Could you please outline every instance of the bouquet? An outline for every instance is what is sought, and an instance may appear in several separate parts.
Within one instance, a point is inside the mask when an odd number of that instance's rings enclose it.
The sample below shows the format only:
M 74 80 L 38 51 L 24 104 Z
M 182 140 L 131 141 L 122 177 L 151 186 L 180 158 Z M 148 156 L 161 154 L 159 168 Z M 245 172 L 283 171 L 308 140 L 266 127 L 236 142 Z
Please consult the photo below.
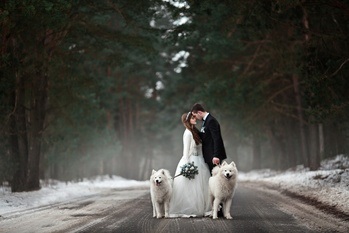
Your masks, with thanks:
M 195 178 L 195 175 L 198 174 L 198 167 L 194 165 L 194 162 L 188 163 L 187 163 L 182 166 L 181 165 L 181 170 L 180 174 L 177 175 L 173 178 L 177 178 L 175 177 L 182 175 L 190 180 Z

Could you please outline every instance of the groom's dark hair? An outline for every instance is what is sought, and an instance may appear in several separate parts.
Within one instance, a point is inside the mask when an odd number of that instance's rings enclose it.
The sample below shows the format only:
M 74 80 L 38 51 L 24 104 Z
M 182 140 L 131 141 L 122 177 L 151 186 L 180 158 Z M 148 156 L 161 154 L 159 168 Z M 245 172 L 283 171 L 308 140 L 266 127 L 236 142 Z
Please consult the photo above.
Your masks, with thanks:
M 192 108 L 191 111 L 192 112 L 196 113 L 196 112 L 200 111 L 205 112 L 205 111 L 204 107 L 200 104 L 199 103 L 195 103 Z

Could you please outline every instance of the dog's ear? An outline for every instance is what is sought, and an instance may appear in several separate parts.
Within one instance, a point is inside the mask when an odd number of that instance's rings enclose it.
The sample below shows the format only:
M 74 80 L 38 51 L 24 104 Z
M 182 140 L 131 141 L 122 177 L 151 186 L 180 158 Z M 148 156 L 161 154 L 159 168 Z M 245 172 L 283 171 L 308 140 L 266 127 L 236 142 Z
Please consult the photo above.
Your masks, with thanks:
M 223 161 L 222 165 L 221 163 L 222 166 L 227 165 L 229 164 L 225 161 Z
M 152 175 L 157 172 L 153 169 L 152 171 Z
M 164 169 L 161 169 L 162 174 L 165 175 L 165 173 Z
M 236 165 L 233 160 L 230 164 L 231 165 L 235 167 L 236 167 Z

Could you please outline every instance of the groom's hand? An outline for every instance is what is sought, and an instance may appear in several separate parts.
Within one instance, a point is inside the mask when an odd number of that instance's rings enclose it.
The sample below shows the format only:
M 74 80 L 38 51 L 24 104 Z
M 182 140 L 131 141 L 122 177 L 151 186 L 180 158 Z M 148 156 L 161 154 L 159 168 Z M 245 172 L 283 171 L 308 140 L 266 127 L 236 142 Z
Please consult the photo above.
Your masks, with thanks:
M 220 163 L 220 159 L 216 157 L 213 157 L 212 162 L 214 165 L 219 165 Z

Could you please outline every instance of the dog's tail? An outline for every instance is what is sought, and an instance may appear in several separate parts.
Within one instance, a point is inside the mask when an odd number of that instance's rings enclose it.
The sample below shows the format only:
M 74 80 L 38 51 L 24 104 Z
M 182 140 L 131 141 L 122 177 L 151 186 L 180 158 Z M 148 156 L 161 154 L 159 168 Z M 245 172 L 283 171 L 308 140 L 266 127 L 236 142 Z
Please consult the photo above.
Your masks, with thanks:
M 212 170 L 212 176 L 214 176 L 218 174 L 219 173 L 220 165 L 215 166 Z

